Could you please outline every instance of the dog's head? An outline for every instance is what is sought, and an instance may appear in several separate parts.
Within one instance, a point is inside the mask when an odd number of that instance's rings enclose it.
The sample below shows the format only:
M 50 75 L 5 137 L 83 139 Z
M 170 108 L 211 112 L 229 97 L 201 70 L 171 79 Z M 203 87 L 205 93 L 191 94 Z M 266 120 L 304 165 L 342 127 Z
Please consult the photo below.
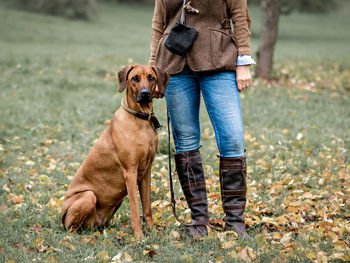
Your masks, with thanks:
M 155 67 L 148 66 L 144 65 L 129 65 L 124 68 L 118 73 L 119 85 L 119 91 L 122 92 L 126 87 L 131 94 L 129 95 L 134 96 L 137 103 L 143 104 L 147 104 L 152 101 L 153 97 L 158 98 L 162 98 L 164 95 L 166 87 L 169 81 L 169 74 Z

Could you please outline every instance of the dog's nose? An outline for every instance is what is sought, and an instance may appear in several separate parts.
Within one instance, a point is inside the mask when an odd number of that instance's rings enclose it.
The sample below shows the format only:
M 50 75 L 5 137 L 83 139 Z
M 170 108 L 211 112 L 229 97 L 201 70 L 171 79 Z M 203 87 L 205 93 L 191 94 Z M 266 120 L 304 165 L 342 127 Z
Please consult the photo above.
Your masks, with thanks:
M 144 87 L 140 89 L 136 97 L 136 101 L 139 103 L 150 103 L 152 100 L 152 96 L 151 91 L 148 87 Z
M 151 92 L 149 88 L 143 88 L 140 90 L 140 94 L 142 98 L 147 98 L 151 96 Z

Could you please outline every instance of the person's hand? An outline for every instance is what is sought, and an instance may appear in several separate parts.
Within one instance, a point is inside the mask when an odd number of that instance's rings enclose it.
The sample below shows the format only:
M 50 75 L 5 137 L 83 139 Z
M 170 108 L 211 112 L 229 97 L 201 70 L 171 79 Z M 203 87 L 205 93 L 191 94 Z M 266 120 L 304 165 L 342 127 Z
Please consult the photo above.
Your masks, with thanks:
M 250 65 L 245 65 L 241 66 L 237 66 L 236 71 L 236 77 L 237 87 L 239 91 L 240 92 L 247 88 L 252 84 L 252 80 L 250 70 Z

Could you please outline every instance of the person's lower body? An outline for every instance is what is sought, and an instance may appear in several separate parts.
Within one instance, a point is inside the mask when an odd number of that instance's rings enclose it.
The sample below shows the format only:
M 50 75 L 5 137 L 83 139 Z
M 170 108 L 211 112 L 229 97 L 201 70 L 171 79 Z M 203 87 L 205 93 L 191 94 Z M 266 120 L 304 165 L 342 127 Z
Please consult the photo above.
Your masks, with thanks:
M 247 236 L 244 225 L 244 212 L 246 200 L 246 165 L 244 151 L 244 135 L 240 103 L 234 72 L 200 73 L 194 73 L 188 69 L 179 74 L 171 76 L 165 95 L 170 116 L 173 136 L 176 151 L 175 158 L 177 171 L 182 188 L 190 209 L 192 222 L 204 222 L 209 220 L 204 174 L 199 151 L 200 145 L 200 129 L 199 114 L 201 95 L 202 94 L 215 134 L 217 144 L 220 154 L 220 178 L 221 192 L 225 217 L 225 229 L 236 231 L 242 238 Z M 206 226 L 194 226 L 188 229 L 191 236 L 202 236 L 207 234 Z

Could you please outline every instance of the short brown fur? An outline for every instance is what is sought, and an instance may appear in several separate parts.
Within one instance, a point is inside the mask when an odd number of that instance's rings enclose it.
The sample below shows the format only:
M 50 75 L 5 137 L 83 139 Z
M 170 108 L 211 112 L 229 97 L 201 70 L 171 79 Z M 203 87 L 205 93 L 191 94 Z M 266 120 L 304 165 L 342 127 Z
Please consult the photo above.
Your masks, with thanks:
M 156 152 L 158 141 L 157 134 L 150 122 L 136 117 L 120 107 L 115 113 L 110 123 L 90 151 L 87 157 L 76 173 L 64 198 L 62 209 L 62 221 L 66 229 L 74 232 L 84 228 L 92 228 L 106 226 L 120 206 L 125 196 L 128 195 L 130 204 L 131 226 L 136 237 L 143 238 L 141 226 L 137 190 L 139 186 L 144 219 L 148 228 L 152 228 L 151 199 L 150 201 L 151 167 Z M 135 97 L 141 88 L 147 87 L 151 90 L 152 96 L 158 98 L 163 97 L 169 79 L 169 75 L 155 68 L 137 65 L 139 66 L 127 66 L 118 73 L 121 93 L 126 88 L 125 103 L 131 109 L 148 113 L 152 111 L 152 102 L 145 104 L 137 104 Z M 139 81 L 135 82 L 132 78 L 137 75 Z M 155 78 L 150 80 L 150 75 Z

